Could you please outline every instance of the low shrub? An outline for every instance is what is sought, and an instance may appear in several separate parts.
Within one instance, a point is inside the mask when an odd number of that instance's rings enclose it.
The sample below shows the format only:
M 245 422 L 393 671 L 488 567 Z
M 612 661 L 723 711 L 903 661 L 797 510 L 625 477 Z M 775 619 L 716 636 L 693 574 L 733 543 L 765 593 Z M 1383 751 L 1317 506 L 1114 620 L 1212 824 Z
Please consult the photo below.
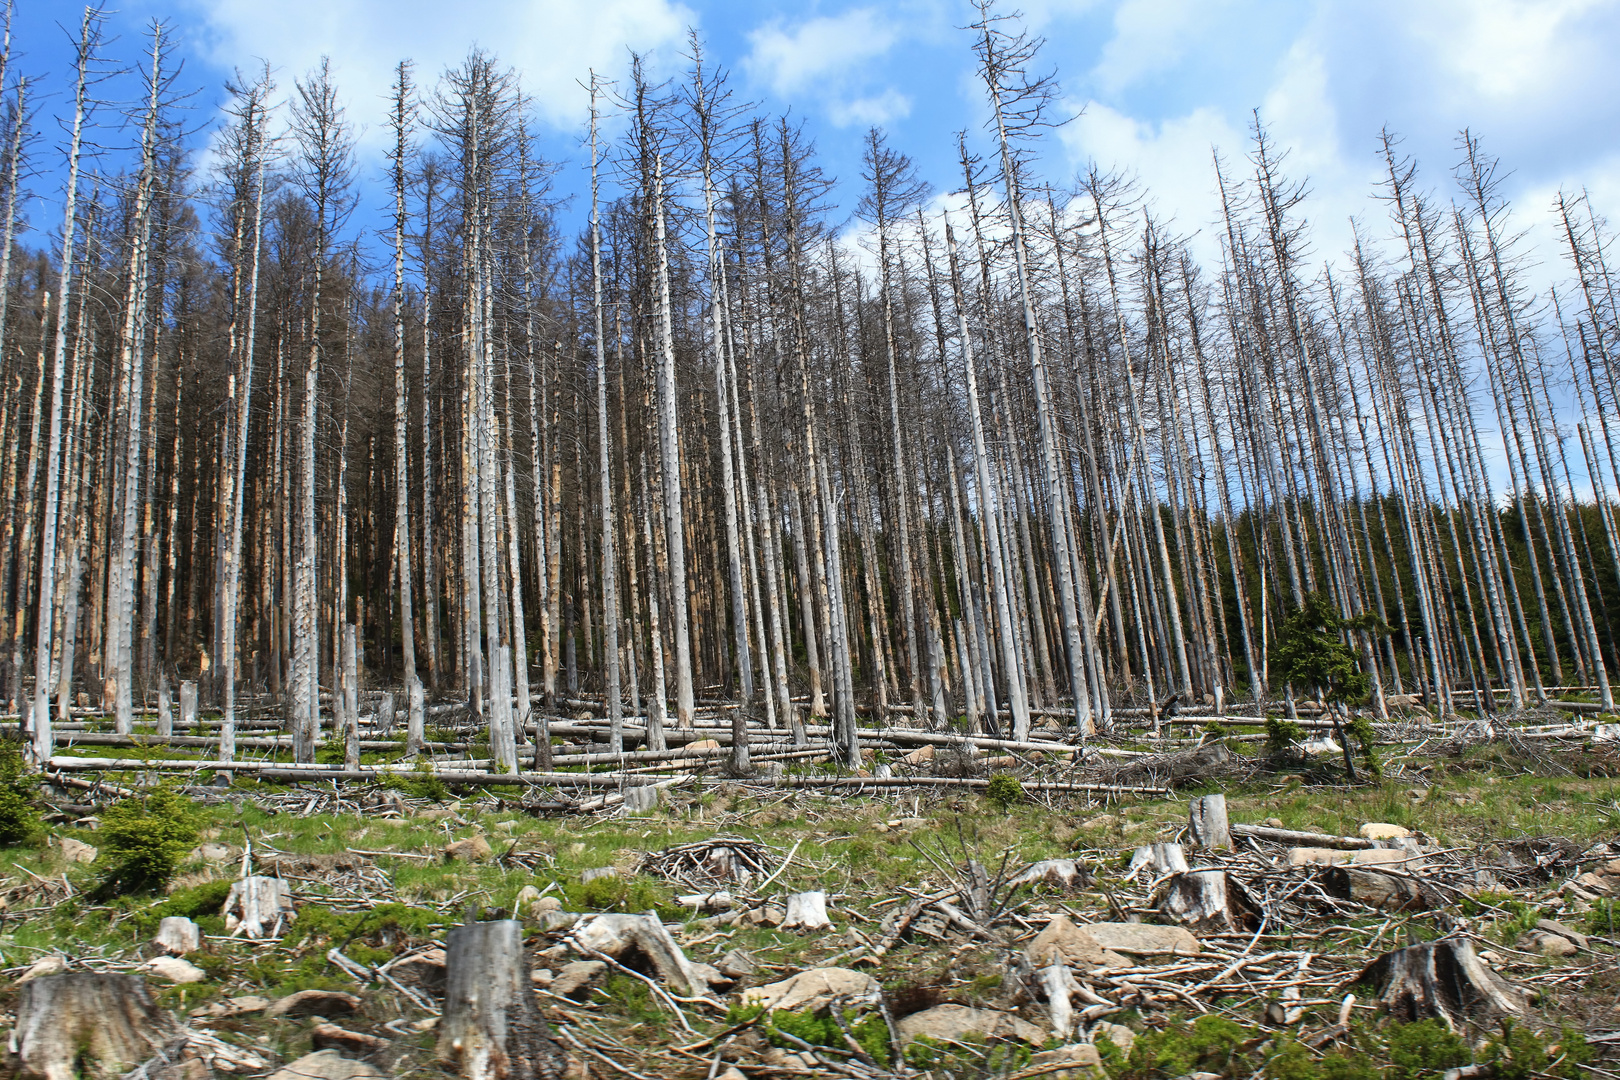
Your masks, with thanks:
M 34 805 L 34 795 L 37 781 L 28 775 L 18 740 L 0 738 L 0 846 L 13 847 L 37 842 L 42 833 L 40 816 Z
M 103 885 L 114 892 L 127 892 L 160 888 L 169 881 L 188 852 L 198 841 L 197 811 L 193 804 L 171 786 L 162 785 L 145 794 L 125 798 L 103 813 L 101 832 L 103 857 L 109 860 Z

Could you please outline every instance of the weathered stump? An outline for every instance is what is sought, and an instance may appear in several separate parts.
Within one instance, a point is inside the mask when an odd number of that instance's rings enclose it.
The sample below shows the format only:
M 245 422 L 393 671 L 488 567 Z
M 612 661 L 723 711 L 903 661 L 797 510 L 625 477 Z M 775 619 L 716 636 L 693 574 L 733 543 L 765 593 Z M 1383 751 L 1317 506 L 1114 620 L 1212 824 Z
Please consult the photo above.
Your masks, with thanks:
M 157 933 L 153 940 L 154 946 L 173 956 L 184 956 L 201 948 L 201 935 L 199 926 L 189 918 L 181 916 L 170 916 L 162 919 Z
M 829 929 L 833 925 L 826 911 L 826 893 L 820 890 L 788 896 L 782 928 L 815 929 Z
M 374 716 L 373 727 L 375 735 L 379 738 L 386 738 L 391 735 L 396 721 L 396 703 L 395 694 L 391 691 L 385 691 L 380 695 Z
M 425 737 L 425 692 L 420 680 L 412 681 L 408 689 L 408 712 L 406 753 L 411 754 L 420 753 Z
M 160 669 L 158 691 L 158 712 L 156 728 L 156 734 L 160 737 L 168 737 L 172 735 L 173 729 L 173 715 L 172 694 L 166 671 Z
M 1233 845 L 1224 794 L 1213 794 L 1192 799 L 1189 805 L 1189 822 L 1191 834 L 1195 846 L 1208 850 L 1231 849 Z
M 440 1061 L 455 1068 L 464 1080 L 561 1080 L 567 1058 L 534 1005 L 521 923 L 514 919 L 470 924 L 452 929 L 446 937 L 446 994 L 436 1051 Z
M 1238 881 L 1221 870 L 1202 870 L 1177 874 L 1169 882 L 1160 903 L 1160 913 L 1197 931 L 1212 933 L 1230 933 L 1253 929 L 1259 924 L 1259 909 Z
M 78 1077 L 117 1077 L 151 1056 L 175 1034 L 174 1020 L 154 1003 L 142 978 L 125 974 L 66 973 L 37 977 L 21 987 L 12 1039 L 24 1075 L 38 1075 L 47 1080 L 74 1080 Z
M 1389 1014 L 1408 1022 L 1426 1019 L 1440 1019 L 1454 1030 L 1467 1021 L 1483 1021 L 1526 1015 L 1532 994 L 1495 973 L 1475 953 L 1471 942 L 1465 938 L 1449 938 L 1410 946 L 1384 954 L 1367 965 L 1350 985 L 1371 983 L 1379 987 L 1378 1001 Z
M 182 728 L 189 731 L 196 728 L 198 717 L 198 691 L 197 684 L 193 681 L 187 680 L 181 682 L 179 692 L 179 722 Z
M 253 941 L 278 936 L 290 923 L 294 913 L 290 889 L 282 879 L 251 875 L 233 883 L 224 908 L 227 932 L 232 936 L 241 935 Z
M 1157 843 L 1136 848 L 1131 859 L 1129 870 L 1134 870 L 1145 866 L 1154 877 L 1161 877 L 1167 874 L 1187 872 L 1189 868 L 1182 845 L 1171 843 Z
M 635 970 L 648 970 L 683 996 L 694 996 L 708 993 L 709 986 L 655 915 L 609 913 L 583 919 L 573 930 L 572 939 L 587 954 L 601 954 Z

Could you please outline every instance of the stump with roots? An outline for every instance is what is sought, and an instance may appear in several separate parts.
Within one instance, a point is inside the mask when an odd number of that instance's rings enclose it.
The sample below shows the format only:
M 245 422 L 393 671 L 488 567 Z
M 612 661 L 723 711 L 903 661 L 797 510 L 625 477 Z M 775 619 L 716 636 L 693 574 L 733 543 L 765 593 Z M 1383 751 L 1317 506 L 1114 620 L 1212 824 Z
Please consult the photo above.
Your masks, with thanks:
M 224 907 L 226 930 L 232 936 L 241 935 L 253 941 L 279 936 L 290 925 L 294 912 L 289 885 L 282 879 L 263 876 L 247 876 L 233 884 Z
M 1454 1031 L 1469 1021 L 1489 1021 L 1504 1017 L 1527 1016 L 1532 993 L 1496 974 L 1475 954 L 1472 943 L 1466 938 L 1449 938 L 1415 945 L 1385 953 L 1365 967 L 1352 984 L 1375 984 L 1380 1005 L 1391 1015 L 1406 1022 L 1438 1018 Z
M 439 1060 L 453 1067 L 464 1080 L 560 1080 L 568 1061 L 534 1004 L 521 923 L 512 919 L 463 925 L 450 931 L 446 938 L 446 981 L 444 1007 L 436 1050 Z
M 48 1080 L 75 1080 L 80 1076 L 99 1078 L 120 1076 L 161 1048 L 176 1032 L 174 1020 L 154 1003 L 142 978 L 126 974 L 66 973 L 38 977 L 22 985 L 12 1039 L 24 1075 L 36 1075 Z
M 1259 908 L 1239 882 L 1221 870 L 1201 870 L 1176 874 L 1168 883 L 1160 903 L 1160 912 L 1174 921 L 1204 933 L 1231 933 L 1252 930 L 1260 924 Z
M 590 957 L 605 956 L 633 970 L 647 970 L 682 995 L 693 996 L 706 994 L 710 985 L 665 928 L 658 916 L 620 913 L 605 913 L 586 918 L 574 927 L 570 940 Z

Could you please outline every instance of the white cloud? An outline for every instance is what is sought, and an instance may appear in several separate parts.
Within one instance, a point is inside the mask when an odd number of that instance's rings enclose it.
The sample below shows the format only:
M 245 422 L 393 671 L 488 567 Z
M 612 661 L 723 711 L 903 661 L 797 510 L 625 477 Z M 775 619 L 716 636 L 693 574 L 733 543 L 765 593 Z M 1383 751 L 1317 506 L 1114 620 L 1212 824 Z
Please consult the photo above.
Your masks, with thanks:
M 1154 122 L 1137 119 L 1093 100 L 1081 115 L 1061 131 L 1073 165 L 1082 170 L 1093 161 L 1101 171 L 1128 174 L 1138 179 L 1156 216 L 1180 235 L 1202 230 L 1193 243 L 1200 256 L 1219 258 L 1217 231 L 1210 228 L 1220 217 L 1220 203 L 1211 150 L 1218 146 L 1228 157 L 1243 145 L 1245 135 L 1214 108 L 1200 107 L 1185 115 Z
M 776 93 L 786 96 L 812 88 L 814 83 L 847 74 L 856 64 L 883 56 L 897 39 L 896 29 L 873 8 L 855 8 L 835 16 L 823 16 L 806 20 L 789 31 L 779 19 L 756 29 L 748 34 L 752 48 L 742 65 L 753 78 L 769 85 Z
M 1413 4 L 1407 14 L 1413 36 L 1430 46 L 1438 63 L 1454 78 L 1439 80 L 1452 99 L 1462 96 L 1502 103 L 1527 97 L 1540 97 L 1574 68 L 1590 59 L 1605 60 L 1591 55 L 1592 40 L 1572 31 L 1578 19 L 1605 6 L 1602 0 L 1452 0 L 1447 3 Z
M 861 126 L 883 126 L 895 120 L 906 117 L 911 112 L 911 99 L 891 88 L 879 94 L 836 103 L 829 107 L 829 116 L 833 123 L 838 127 Z
M 580 86 L 592 68 L 613 76 L 624 71 L 628 50 L 649 51 L 678 44 L 697 16 L 678 0 L 480 0 L 476 3 L 445 4 L 428 0 L 398 0 L 384 11 L 368 0 L 284 0 L 270 5 L 258 0 L 193 0 L 203 24 L 201 51 L 217 64 L 252 69 L 261 57 L 273 63 L 285 92 L 325 55 L 330 57 L 353 123 L 371 126 L 373 139 L 380 137 L 394 67 L 401 58 L 415 60 L 417 82 L 430 86 L 442 71 L 458 64 L 477 45 L 518 71 L 542 118 L 560 126 L 576 125 L 588 110 L 587 94 Z
M 1221 0 L 1122 0 L 1114 15 L 1115 34 L 1104 47 L 1101 58 L 1090 74 L 1101 89 L 1113 94 L 1145 77 L 1171 69 L 1227 5 Z

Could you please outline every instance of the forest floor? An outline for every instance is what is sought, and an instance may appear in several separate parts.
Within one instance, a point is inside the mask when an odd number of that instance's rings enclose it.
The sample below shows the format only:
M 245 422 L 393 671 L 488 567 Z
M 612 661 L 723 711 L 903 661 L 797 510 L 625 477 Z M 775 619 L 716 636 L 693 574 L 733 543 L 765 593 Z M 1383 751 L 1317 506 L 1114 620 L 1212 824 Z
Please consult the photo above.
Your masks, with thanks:
M 120 894 L 107 887 L 103 792 L 46 788 L 44 833 L 0 853 L 0 1009 L 11 1024 L 23 981 L 54 971 L 144 972 L 158 1004 L 241 1053 L 213 1057 L 214 1071 L 266 1076 L 316 1049 L 334 1049 L 396 1077 L 447 1075 L 435 1057 L 447 930 L 471 920 L 522 919 L 539 1006 L 577 1077 L 943 1076 L 1089 1076 L 1149 1080 L 1208 1074 L 1288 1080 L 1411 1080 L 1452 1070 L 1506 1080 L 1620 1074 L 1620 766 L 1613 743 L 1534 744 L 1498 737 L 1420 741 L 1385 760 L 1382 779 L 1347 785 L 1335 764 L 1262 763 L 1260 742 L 1236 742 L 1234 760 L 1159 797 L 1029 794 L 985 789 L 789 790 L 711 774 L 668 789 L 648 813 L 550 814 L 525 807 L 512 789 L 451 788 L 423 773 L 372 784 L 237 782 L 183 789 L 195 805 L 195 843 L 164 890 Z M 1402 1025 L 1385 1016 L 1379 977 L 1356 980 L 1371 961 L 1389 951 L 1441 940 L 1464 940 L 1494 973 L 1530 994 L 1523 1009 L 1505 1014 L 1454 1003 L 1455 1037 L 1444 1023 Z M 1346 887 L 1343 867 L 1301 862 L 1290 844 L 1240 834 L 1232 851 L 1195 852 L 1188 836 L 1188 799 L 1222 791 L 1231 822 L 1358 841 L 1370 822 L 1400 827 L 1418 858 L 1387 868 L 1411 886 L 1405 900 L 1382 904 Z M 1224 869 L 1234 897 L 1217 917 L 1192 924 L 1194 945 L 1127 949 L 1068 931 L 1091 924 L 1174 923 L 1164 895 L 1176 876 L 1130 866 L 1137 848 L 1183 840 L 1191 866 Z M 590 965 L 564 912 L 655 912 L 689 960 L 716 968 L 708 993 L 673 992 L 646 963 Z M 297 912 L 282 934 L 256 941 L 228 934 L 223 909 L 231 883 L 248 870 L 288 881 Z M 795 1013 L 749 1006 L 743 992 L 826 967 L 852 972 L 829 1013 L 826 994 Z M 1074 972 L 1070 1036 L 1055 1037 L 1039 942 L 1054 939 Z M 203 935 L 185 973 L 158 962 L 153 936 L 165 916 L 191 917 Z M 830 927 L 787 929 L 791 895 L 823 891 Z M 1046 872 L 1015 888 L 1014 872 L 1046 860 L 1074 860 L 1075 876 Z M 680 897 L 726 890 L 731 907 L 702 912 Z M 134 771 L 102 773 L 99 784 L 138 784 Z M 1036 770 L 1018 761 L 1004 771 L 1029 781 Z M 741 853 L 757 872 L 727 874 Z

